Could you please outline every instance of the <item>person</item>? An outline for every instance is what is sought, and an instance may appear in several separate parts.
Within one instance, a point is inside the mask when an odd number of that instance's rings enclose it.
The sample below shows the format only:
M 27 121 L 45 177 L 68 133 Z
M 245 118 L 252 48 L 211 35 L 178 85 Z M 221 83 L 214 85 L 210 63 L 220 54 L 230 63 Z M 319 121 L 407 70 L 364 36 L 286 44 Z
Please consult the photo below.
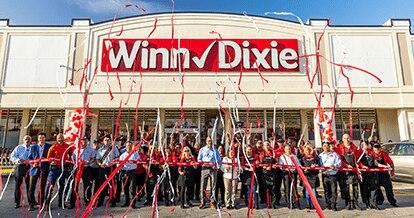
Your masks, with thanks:
M 47 178 L 49 171 L 49 162 L 42 162 L 40 163 L 34 163 L 32 167 L 33 167 L 30 173 L 33 173 L 30 177 L 29 194 L 28 199 L 31 204 L 29 202 L 29 211 L 33 211 L 36 205 L 43 205 L 44 200 L 45 196 L 45 191 Z M 33 159 L 46 158 L 49 150 L 51 146 L 51 144 L 45 142 L 46 140 L 46 133 L 39 133 L 37 138 L 38 140 L 36 145 L 31 147 L 29 159 Z M 36 185 L 40 176 L 40 184 L 38 198 L 38 203 L 35 199 L 35 195 Z
M 93 143 L 92 147 L 94 150 L 96 155 L 95 156 L 95 161 L 90 164 L 91 182 L 91 187 L 93 182 L 94 189 L 93 187 L 93 194 L 96 193 L 99 187 L 99 170 L 100 168 L 96 160 L 96 156 L 98 155 L 98 150 L 99 150 L 101 145 L 100 144 L 99 140 L 94 140 Z M 92 186 L 91 189 L 92 191 Z M 90 198 L 89 199 L 90 201 Z
M 171 149 L 169 147 L 165 148 L 165 156 L 162 161 L 164 163 L 164 168 L 166 171 L 168 166 L 168 170 L 163 181 L 164 195 L 165 202 L 165 206 L 170 206 L 171 204 L 175 205 L 175 197 L 178 175 L 178 166 L 177 168 L 178 159 L 172 153 Z
M 223 158 L 223 164 L 221 165 L 221 169 L 223 172 L 223 179 L 225 190 L 225 205 L 227 209 L 237 209 L 236 198 L 237 187 L 238 181 L 238 177 L 241 171 L 241 169 L 239 166 L 240 163 L 232 149 L 228 149 L 227 156 Z
M 103 140 L 103 147 L 100 148 L 97 153 L 96 160 L 100 168 L 99 173 L 99 186 L 102 186 L 106 179 L 116 167 L 115 163 L 113 163 L 114 160 L 118 160 L 120 155 L 118 149 L 113 145 L 111 145 L 111 140 L 110 136 L 105 136 Z M 103 205 L 105 197 L 108 193 L 109 184 L 107 184 L 99 195 L 97 207 L 99 207 Z M 121 190 L 116 190 L 116 188 L 112 188 L 111 190 L 109 202 L 111 207 L 116 207 L 116 198 L 115 194 Z M 116 178 L 110 181 L 112 187 L 116 186 Z
M 156 145 L 153 145 L 149 146 L 149 154 L 147 155 L 147 159 L 146 161 L 150 163 L 148 166 L 148 175 L 146 186 L 146 199 L 144 203 L 144 206 L 148 206 L 152 204 L 153 202 L 153 197 L 152 195 L 156 187 L 157 180 L 159 175 L 161 175 L 161 167 L 159 163 L 162 157 L 161 153 L 160 153 L 158 148 L 154 147 L 152 147 Z M 160 191 L 157 192 L 160 193 Z
M 344 187 L 344 194 L 346 205 L 345 207 L 349 210 L 359 208 L 357 209 L 362 210 L 362 208 L 359 204 L 358 197 L 359 193 L 358 184 L 359 178 L 360 176 L 358 172 L 350 171 L 351 172 L 346 171 L 344 175 L 344 179 L 343 183 Z M 359 152 L 357 148 L 351 141 L 349 134 L 343 134 L 342 139 L 343 143 L 339 147 L 339 154 L 341 158 L 342 164 L 343 167 L 351 169 L 357 169 L 357 159 Z M 352 199 L 349 191 L 351 190 L 350 186 L 352 186 Z
M 191 152 L 190 148 L 186 146 L 185 146 L 181 155 L 180 159 L 180 163 L 185 164 L 178 167 L 179 178 L 178 179 L 178 184 L 180 187 L 180 199 L 181 205 L 179 206 L 183 209 L 185 208 L 192 207 L 193 206 L 190 200 L 190 194 L 189 189 L 192 189 L 194 186 L 194 171 L 196 167 L 196 161 Z
M 285 197 L 286 203 L 290 209 L 295 208 L 295 207 L 300 208 L 300 207 L 297 188 L 297 172 L 293 169 L 283 169 L 283 176 L 285 193 Z M 300 167 L 300 163 L 298 159 L 295 155 L 291 153 L 291 146 L 289 145 L 285 145 L 284 148 L 284 153 L 279 159 L 279 164 L 284 165 L 291 167 L 291 166 L 295 166 L 291 158 L 294 158 Z M 294 202 L 291 202 L 293 198 Z
M 398 207 L 397 202 L 397 201 L 394 196 L 393 189 L 393 187 L 390 175 L 393 176 L 394 174 L 394 164 L 392 160 L 386 152 L 381 150 L 381 146 L 379 143 L 375 143 L 373 147 L 373 149 L 376 161 L 381 164 L 386 165 L 392 169 L 390 172 L 378 172 L 379 180 L 378 179 L 377 195 L 378 193 L 377 198 L 376 200 L 378 205 L 382 204 L 384 200 L 384 197 L 381 190 L 381 186 L 384 187 L 388 201 L 392 206 L 397 207 Z
M 136 173 L 136 185 L 137 185 L 136 189 L 137 189 L 139 193 L 137 199 L 138 202 L 140 202 L 142 197 L 144 196 L 144 187 L 146 180 L 146 169 L 147 165 L 145 164 L 137 164 Z M 147 157 L 145 153 L 144 154 L 144 150 L 138 143 L 138 153 L 140 157 L 140 160 L 147 160 Z
M 266 164 L 268 165 L 262 167 L 262 178 L 266 199 L 265 201 L 267 205 L 267 208 L 271 208 L 276 209 L 276 186 L 274 185 L 276 181 L 276 167 L 277 166 L 273 165 L 277 163 L 274 153 L 271 149 L 269 142 L 265 142 L 263 146 L 263 150 L 260 155 L 260 161 L 262 164 Z
M 283 182 L 283 172 L 281 168 L 276 168 L 276 184 L 275 182 L 276 190 L 276 197 L 275 195 L 276 201 L 275 205 L 280 205 L 280 201 L 282 197 L 281 191 L 281 187 Z M 276 159 L 279 160 L 279 159 L 284 153 L 283 146 L 284 148 L 284 142 L 283 138 L 279 138 L 277 141 L 277 143 L 274 147 L 274 154 Z
M 64 190 L 65 178 L 69 171 L 68 168 L 68 161 L 73 153 L 74 147 L 70 147 L 69 145 L 65 143 L 65 139 L 63 134 L 58 134 L 56 138 L 57 140 L 55 144 L 49 149 L 48 153 L 47 158 L 54 159 L 50 163 L 50 171 L 48 177 L 49 183 L 46 190 L 47 196 L 45 203 L 45 211 L 48 211 L 50 202 L 52 197 L 52 192 L 55 186 L 56 181 L 59 179 L 58 184 L 59 189 L 58 194 L 58 205 L 64 208 L 63 194 Z
M 307 167 L 314 167 L 319 166 L 319 158 L 315 152 L 314 154 L 312 147 L 308 146 L 307 144 L 304 148 L 303 153 L 303 157 L 301 158 L 302 166 Z M 306 169 L 304 171 L 305 176 L 309 183 L 316 198 L 316 194 L 317 180 L 319 180 L 318 176 L 319 172 L 318 170 Z M 312 209 L 314 208 L 310 198 L 309 193 L 310 192 L 306 191 L 305 196 L 307 204 L 307 208 Z
M 120 206 L 123 207 L 128 207 L 130 206 L 134 209 L 138 208 L 136 206 L 135 194 L 136 196 L 136 169 L 137 165 L 136 163 L 132 163 L 126 162 L 121 169 L 121 178 L 122 184 L 125 184 L 124 189 L 125 201 L 126 202 Z M 140 156 L 139 156 L 138 152 L 134 151 L 133 148 L 133 143 L 129 141 L 128 140 L 125 144 L 125 152 L 121 154 L 119 159 L 120 161 L 124 161 L 130 154 L 130 156 L 127 161 L 135 161 L 140 160 Z M 131 205 L 130 193 L 133 198 L 134 198 Z M 120 189 L 119 192 L 121 191 Z
M 120 202 L 121 192 L 123 184 L 122 181 L 120 171 L 118 171 L 115 175 L 114 180 L 115 178 L 116 184 L 116 190 L 115 202 L 118 203 Z M 125 151 L 126 143 L 127 139 L 123 136 L 121 135 L 116 141 L 116 146 L 115 146 L 121 156 Z
M 91 166 L 95 161 L 97 153 L 88 143 L 88 137 L 84 136 L 80 144 L 80 149 L 75 149 L 72 155 L 72 159 L 75 160 L 80 171 L 76 170 L 74 172 L 74 178 L 77 173 L 82 172 L 83 191 L 84 195 L 84 202 L 86 205 L 89 204 L 89 200 L 91 199 L 92 193 L 92 187 Z M 74 184 L 73 187 L 74 189 L 71 194 L 70 200 L 70 204 L 68 209 L 74 209 L 76 202 L 76 195 L 77 189 L 78 184 Z M 77 196 L 80 196 L 79 192 Z
M 259 193 L 260 203 L 266 203 L 267 201 L 266 193 L 263 178 L 263 169 L 261 166 L 257 166 L 257 167 L 255 170 L 255 171 L 257 175 Z M 253 150 L 256 156 L 259 157 L 263 151 L 263 144 L 262 140 L 258 140 L 255 145 L 254 149 Z
M 363 180 L 360 184 L 362 198 L 367 207 L 373 209 L 380 210 L 377 204 L 377 198 L 378 180 L 379 180 L 377 172 L 361 172 Z M 379 167 L 387 167 L 387 165 L 380 164 L 376 161 L 374 152 L 371 147 L 376 142 L 372 142 L 368 144 L 365 144 L 366 148 L 365 150 L 359 158 L 360 160 L 358 163 L 359 167 L 366 169 L 371 169 Z
M 193 194 L 191 198 L 193 200 L 195 197 L 195 200 L 200 200 L 200 194 L 199 196 L 200 191 L 201 179 L 201 166 L 197 165 L 196 169 L 195 170 L 195 185 L 194 190 L 193 188 L 195 194 Z M 196 142 L 193 148 L 193 152 L 194 157 L 198 157 L 200 149 L 200 144 L 197 142 Z
M 250 145 L 246 145 L 245 150 L 246 156 L 243 156 L 243 158 L 241 162 L 241 164 L 243 168 L 243 180 L 242 180 L 246 187 L 246 197 L 245 204 L 250 208 L 254 208 L 259 209 L 259 202 L 258 195 L 256 191 L 257 187 L 257 182 L 255 179 L 255 166 L 260 163 L 259 162 L 259 157 L 257 157 L 254 153 L 252 148 Z
M 220 207 L 224 206 L 225 202 L 225 190 L 223 176 L 223 172 L 220 167 L 218 170 L 217 168 L 217 182 L 215 192 L 216 196 L 215 197 L 216 200 L 220 199 L 218 198 L 219 192 L 221 197 L 220 202 Z M 221 145 L 217 147 L 220 154 L 221 159 L 224 159 L 222 158 L 226 157 L 224 147 L 225 146 Z
M 15 177 L 15 186 L 14 199 L 15 203 L 14 207 L 18 209 L 21 205 L 21 191 L 20 187 L 22 186 L 23 180 L 26 184 L 27 192 L 28 197 L 29 195 L 29 176 L 26 176 L 27 173 L 30 167 L 26 162 L 29 158 L 30 151 L 30 147 L 32 139 L 29 135 L 25 135 L 23 138 L 23 143 L 15 147 L 12 152 L 10 156 L 11 160 L 15 165 L 14 169 Z
M 339 171 L 335 169 L 341 168 L 342 164 L 341 160 L 338 154 L 333 151 L 330 146 L 330 143 L 324 142 L 322 146 L 323 152 L 319 156 L 320 166 L 329 167 L 329 169 L 322 172 L 322 180 L 324 191 L 325 201 L 328 209 L 332 209 L 333 211 L 337 211 L 337 179 L 336 175 Z
M 200 209 L 203 209 L 207 200 L 207 184 L 210 177 L 210 185 L 212 193 L 211 194 L 210 205 L 213 210 L 217 208 L 215 204 L 216 203 L 215 194 L 216 185 L 217 179 L 217 171 L 220 166 L 221 161 L 221 157 L 217 149 L 213 146 L 211 137 L 209 135 L 206 139 L 206 146 L 202 147 L 197 158 L 197 162 L 204 162 L 201 172 L 201 185 L 202 189 L 200 194 L 201 202 L 199 206 Z

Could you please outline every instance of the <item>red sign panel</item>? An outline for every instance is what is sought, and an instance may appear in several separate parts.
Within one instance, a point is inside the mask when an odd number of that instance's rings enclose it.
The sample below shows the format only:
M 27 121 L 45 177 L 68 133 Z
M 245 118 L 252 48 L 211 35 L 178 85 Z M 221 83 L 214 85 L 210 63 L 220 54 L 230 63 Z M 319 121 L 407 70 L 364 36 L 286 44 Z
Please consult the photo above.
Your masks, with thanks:
M 101 67 L 101 71 L 106 72 L 130 72 L 135 71 L 150 72 L 186 71 L 206 71 L 217 72 L 239 71 L 284 72 L 299 72 L 298 47 L 298 41 L 295 39 L 224 39 L 220 40 L 216 39 L 157 39 L 107 39 L 103 41 L 103 49 Z

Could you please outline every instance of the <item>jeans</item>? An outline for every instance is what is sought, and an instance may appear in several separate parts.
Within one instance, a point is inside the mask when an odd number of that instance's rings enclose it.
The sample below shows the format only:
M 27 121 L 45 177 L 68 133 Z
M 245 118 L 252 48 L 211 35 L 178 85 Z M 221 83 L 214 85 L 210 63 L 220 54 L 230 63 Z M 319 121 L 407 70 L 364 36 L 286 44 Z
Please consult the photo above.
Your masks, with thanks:
M 63 198 L 64 185 L 66 176 L 66 172 L 65 169 L 62 173 L 62 168 L 60 167 L 52 167 L 50 170 L 48 177 L 48 179 L 50 182 L 50 184 L 48 184 L 46 190 L 47 198 L 46 203 L 49 204 L 52 197 L 52 194 L 53 190 L 51 190 L 51 186 L 54 189 L 56 182 L 60 176 L 59 182 L 58 180 L 59 189 L 58 194 L 58 198 L 59 206 L 62 206 Z
M 311 202 L 312 204 L 309 193 L 306 191 L 305 194 L 307 205 L 311 206 L 312 205 Z M 315 188 L 312 188 L 312 190 L 315 196 L 316 196 L 316 192 Z
M 249 202 L 250 207 L 253 207 L 254 205 L 253 203 L 257 204 L 257 206 L 259 202 L 258 201 L 258 195 L 256 191 L 256 184 L 253 185 L 253 187 L 252 192 L 254 201 L 255 202 L 250 202 L 251 198 L 250 196 L 251 190 L 251 185 L 246 184 L 247 191 L 246 195 L 249 200 L 248 202 Z

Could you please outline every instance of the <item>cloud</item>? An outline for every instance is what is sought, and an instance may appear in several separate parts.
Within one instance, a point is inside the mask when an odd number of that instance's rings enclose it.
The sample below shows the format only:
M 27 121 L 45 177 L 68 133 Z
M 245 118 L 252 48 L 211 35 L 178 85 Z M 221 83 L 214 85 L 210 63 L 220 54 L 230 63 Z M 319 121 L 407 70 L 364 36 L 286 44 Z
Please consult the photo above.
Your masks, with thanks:
M 122 9 L 126 4 L 134 4 L 141 8 L 145 9 L 149 13 L 171 11 L 171 3 L 169 4 L 167 3 L 170 1 L 142 0 L 86 0 L 69 0 L 68 2 L 77 6 L 82 10 L 96 14 L 103 15 L 114 15 Z M 137 14 L 142 14 L 142 11 L 138 10 L 134 7 L 130 7 L 122 12 L 121 16 L 127 16 Z

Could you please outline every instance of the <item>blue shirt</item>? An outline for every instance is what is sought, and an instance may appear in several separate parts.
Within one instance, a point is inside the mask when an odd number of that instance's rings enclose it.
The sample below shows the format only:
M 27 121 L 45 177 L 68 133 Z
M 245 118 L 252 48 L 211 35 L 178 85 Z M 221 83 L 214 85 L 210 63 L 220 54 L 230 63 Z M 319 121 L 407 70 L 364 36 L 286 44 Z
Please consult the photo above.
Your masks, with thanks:
M 104 146 L 99 149 L 97 153 L 96 159 L 98 159 L 100 160 L 102 164 L 106 164 L 107 166 L 108 167 L 113 165 L 113 163 L 111 163 L 113 160 L 119 157 L 119 151 L 116 146 L 110 151 L 104 160 L 102 160 L 102 156 L 104 156 L 104 155 L 108 149 L 112 147 L 112 145 L 108 146 L 110 147 L 105 148 Z
M 129 162 L 125 163 L 123 167 L 122 166 L 122 170 L 135 170 L 137 168 L 137 164 L 133 163 L 127 163 Z M 138 153 L 136 152 L 135 152 L 130 156 L 129 160 L 131 161 L 140 160 L 140 157 Z M 125 160 L 125 159 L 129 154 L 129 153 L 125 151 L 120 157 L 120 161 Z
M 97 153 L 92 147 L 88 146 L 84 147 L 86 148 L 80 148 L 80 156 L 79 156 L 83 161 L 88 162 L 92 159 L 97 157 Z M 72 159 L 76 160 L 78 157 L 78 149 L 75 149 L 75 150 L 72 156 Z M 86 166 L 91 166 L 93 163 L 89 164 L 84 165 Z
M 219 163 L 223 162 L 222 161 L 220 154 L 218 151 L 218 149 L 213 146 L 210 148 L 207 146 L 205 146 L 200 149 L 197 159 L 198 162 L 214 162 L 218 168 L 222 164 L 217 164 Z
M 17 146 L 16 146 L 12 153 L 11 154 L 11 159 L 15 164 L 19 164 L 19 161 L 22 160 L 28 160 L 29 158 L 30 150 L 30 146 L 26 147 L 26 145 L 21 144 Z
M 333 167 L 338 168 L 342 166 L 341 160 L 338 154 L 334 152 L 330 151 L 327 155 L 325 152 L 322 152 L 319 156 L 320 165 L 326 167 L 335 166 Z M 327 170 L 327 174 L 330 175 L 336 175 L 338 171 L 336 170 Z

